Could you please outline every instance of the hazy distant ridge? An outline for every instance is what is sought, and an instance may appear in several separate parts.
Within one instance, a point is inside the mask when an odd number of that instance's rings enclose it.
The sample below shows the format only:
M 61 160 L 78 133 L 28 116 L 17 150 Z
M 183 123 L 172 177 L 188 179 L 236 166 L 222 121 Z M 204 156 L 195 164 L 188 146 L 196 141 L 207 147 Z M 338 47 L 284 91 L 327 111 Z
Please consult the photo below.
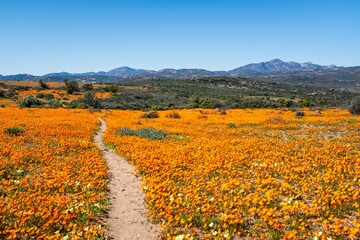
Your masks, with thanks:
M 216 76 L 233 76 L 237 77 L 252 74 L 260 75 L 263 74 L 288 72 L 306 71 L 336 70 L 342 68 L 334 65 L 326 66 L 311 63 L 311 62 L 302 63 L 292 62 L 285 62 L 279 59 L 273 59 L 273 60 L 265 62 L 249 64 L 229 71 L 211 71 L 204 69 L 163 69 L 158 71 L 152 70 L 136 69 L 125 66 L 113 69 L 107 72 L 103 71 L 97 72 L 75 73 L 62 72 L 54 73 L 49 73 L 42 76 L 37 76 L 26 74 L 21 74 L 4 76 L 0 75 L 1 79 L 8 80 L 29 80 L 40 77 L 63 77 L 86 76 L 106 76 L 117 77 L 121 79 L 143 77 L 166 77 L 177 78 L 175 77 L 184 78 L 193 77 Z

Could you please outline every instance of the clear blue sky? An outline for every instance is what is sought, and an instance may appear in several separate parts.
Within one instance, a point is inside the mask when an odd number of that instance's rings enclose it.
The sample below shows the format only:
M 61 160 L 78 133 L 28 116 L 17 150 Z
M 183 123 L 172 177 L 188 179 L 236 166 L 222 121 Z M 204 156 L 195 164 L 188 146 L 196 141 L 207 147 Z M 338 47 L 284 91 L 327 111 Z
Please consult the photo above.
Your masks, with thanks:
M 354 0 L 134 0 L 0 0 L 0 75 L 23 73 L 39 75 L 51 72 L 66 71 L 70 72 L 105 71 L 122 66 L 158 70 L 164 68 L 205 68 L 211 70 L 229 70 L 253 62 L 259 62 L 279 58 L 285 61 L 310 62 L 326 65 L 331 64 L 346 66 L 360 65 L 360 1 Z

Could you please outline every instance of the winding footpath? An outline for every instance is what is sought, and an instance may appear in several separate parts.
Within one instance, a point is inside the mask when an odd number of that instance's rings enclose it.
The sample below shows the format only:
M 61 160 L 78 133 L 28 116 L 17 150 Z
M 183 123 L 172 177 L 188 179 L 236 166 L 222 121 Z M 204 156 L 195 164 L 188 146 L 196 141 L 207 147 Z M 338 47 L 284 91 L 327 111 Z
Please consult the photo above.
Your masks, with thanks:
M 103 119 L 99 118 L 101 124 L 100 129 L 93 139 L 102 152 L 103 156 L 106 160 L 109 168 L 110 178 L 109 189 L 110 187 L 109 200 L 110 200 L 109 215 L 107 221 L 109 229 L 108 236 L 112 239 L 136 239 L 143 240 L 157 239 L 160 232 L 159 226 L 150 223 L 148 218 L 144 200 L 144 194 L 140 186 L 140 181 L 134 176 L 134 167 L 127 162 L 126 160 L 110 150 L 103 144 L 103 136 L 106 129 L 106 124 Z

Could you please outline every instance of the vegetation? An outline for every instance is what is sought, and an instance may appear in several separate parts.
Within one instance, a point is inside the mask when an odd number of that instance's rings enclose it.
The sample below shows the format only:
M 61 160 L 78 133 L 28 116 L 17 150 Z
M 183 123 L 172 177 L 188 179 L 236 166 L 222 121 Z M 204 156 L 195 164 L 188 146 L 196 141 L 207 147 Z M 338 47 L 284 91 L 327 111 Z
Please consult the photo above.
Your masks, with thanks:
M 50 88 L 48 84 L 46 84 L 43 80 L 39 80 L 39 87 L 42 89 L 49 89 Z
M 357 97 L 353 99 L 350 105 L 349 111 L 351 112 L 349 113 L 356 114 L 360 114 L 360 97 Z
M 75 92 L 79 91 L 79 87 L 77 81 L 73 80 L 70 81 L 70 80 L 65 79 L 64 82 L 66 90 L 68 94 L 73 94 Z
M 145 113 L 144 113 L 139 117 L 144 118 L 158 118 L 159 116 L 159 115 L 157 111 L 153 111 Z
M 98 119 L 92 114 L 85 111 L 62 109 L 36 109 L 26 110 L 10 108 L 0 109 L 0 200 L 0 239 L 105 239 L 104 231 L 105 227 L 100 218 L 107 206 L 107 165 L 92 140 L 92 136 L 98 128 Z M 23 130 L 23 124 L 27 134 L 20 134 Z
M 142 128 L 151 128 L 166 132 L 177 133 L 176 137 L 170 135 L 161 141 L 155 141 L 145 138 L 136 138 L 126 134 L 135 131 L 141 122 L 136 121 L 139 111 L 111 111 L 105 115 L 109 133 L 105 135 L 105 141 L 129 159 L 143 179 L 146 198 L 152 219 L 160 223 L 163 231 L 162 238 L 167 239 L 264 239 L 355 239 L 360 235 L 359 208 L 359 170 L 360 162 L 359 141 L 360 117 L 339 109 L 325 110 L 320 114 L 308 109 L 302 110 L 307 118 L 300 119 L 294 116 L 294 112 L 290 110 L 258 109 L 228 110 L 226 116 L 212 110 L 178 110 L 181 115 L 181 120 L 166 117 L 171 111 L 159 112 L 159 119 L 141 121 Z M 122 134 L 116 133 L 120 126 L 124 127 Z M 200 117 L 207 115 L 206 119 Z
M 30 95 L 28 95 L 23 98 L 19 100 L 18 104 L 20 107 L 24 107 L 28 108 L 33 107 L 37 107 L 43 105 L 43 103 L 39 100 Z
M 159 130 L 152 128 L 142 128 L 134 130 L 133 130 L 129 128 L 120 128 L 122 129 L 118 129 L 117 132 L 120 136 L 135 136 L 143 138 L 151 139 L 152 140 L 161 140 L 165 138 L 168 134 L 167 132 L 160 130 Z
M 4 131 L 5 134 L 11 135 L 18 136 L 24 133 L 25 131 L 24 129 L 17 127 L 9 127 L 11 128 L 6 128 Z

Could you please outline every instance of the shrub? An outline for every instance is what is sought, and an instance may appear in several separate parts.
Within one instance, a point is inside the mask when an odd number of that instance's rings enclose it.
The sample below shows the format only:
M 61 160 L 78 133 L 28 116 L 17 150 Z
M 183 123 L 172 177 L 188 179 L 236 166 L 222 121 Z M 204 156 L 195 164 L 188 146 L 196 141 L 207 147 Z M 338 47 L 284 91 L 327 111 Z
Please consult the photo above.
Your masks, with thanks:
M 45 89 L 49 89 L 50 88 L 43 80 L 39 80 L 39 84 L 40 88 Z
M 305 116 L 305 113 L 302 111 L 298 111 L 295 113 L 295 117 L 299 118 L 303 118 L 301 117 Z
M 11 135 L 18 136 L 24 133 L 26 131 L 22 129 L 17 127 L 10 127 L 12 128 L 8 128 L 4 130 L 4 133 L 8 135 Z
M 349 108 L 349 112 L 352 114 L 360 114 L 360 97 L 357 97 L 352 100 Z
M 49 106 L 53 108 L 57 108 L 61 107 L 61 102 L 57 99 L 53 99 L 48 102 Z
M 79 87 L 77 82 L 74 80 L 70 81 L 66 79 L 64 80 L 65 88 L 68 94 L 72 94 L 74 92 L 79 91 Z
M 85 89 L 87 91 L 89 91 L 93 89 L 93 85 L 90 83 L 86 83 L 82 86 L 84 90 Z
M 142 128 L 135 130 L 133 130 L 129 128 L 122 128 L 117 130 L 117 134 L 118 134 L 121 136 L 127 135 L 131 136 L 135 136 L 143 138 L 145 138 L 153 140 L 161 140 L 165 138 L 168 134 L 167 132 L 160 130 L 159 130 L 152 128 Z
M 176 112 L 172 112 L 168 114 L 167 117 L 178 119 L 181 118 L 180 114 Z
M 140 116 L 142 118 L 159 118 L 159 115 L 157 111 L 153 111 L 145 113 Z
M 21 107 L 27 107 L 27 108 L 40 106 L 44 104 L 39 100 L 30 95 L 28 95 L 23 98 L 19 100 L 18 105 Z
M 79 100 L 75 100 L 71 102 L 70 103 L 68 106 L 68 108 L 85 109 L 89 107 L 86 103 L 78 101 Z
M 99 100 L 95 97 L 95 93 L 91 92 L 86 92 L 84 95 L 84 101 L 87 105 L 92 107 L 95 108 L 100 108 L 101 106 Z
M 36 98 L 41 98 L 50 99 L 54 99 L 54 95 L 53 94 L 49 94 L 39 93 L 36 95 Z
M 236 124 L 234 123 L 229 123 L 226 125 L 230 128 L 236 128 Z
M 5 108 L 5 104 L 1 104 L 0 106 L 1 108 Z

